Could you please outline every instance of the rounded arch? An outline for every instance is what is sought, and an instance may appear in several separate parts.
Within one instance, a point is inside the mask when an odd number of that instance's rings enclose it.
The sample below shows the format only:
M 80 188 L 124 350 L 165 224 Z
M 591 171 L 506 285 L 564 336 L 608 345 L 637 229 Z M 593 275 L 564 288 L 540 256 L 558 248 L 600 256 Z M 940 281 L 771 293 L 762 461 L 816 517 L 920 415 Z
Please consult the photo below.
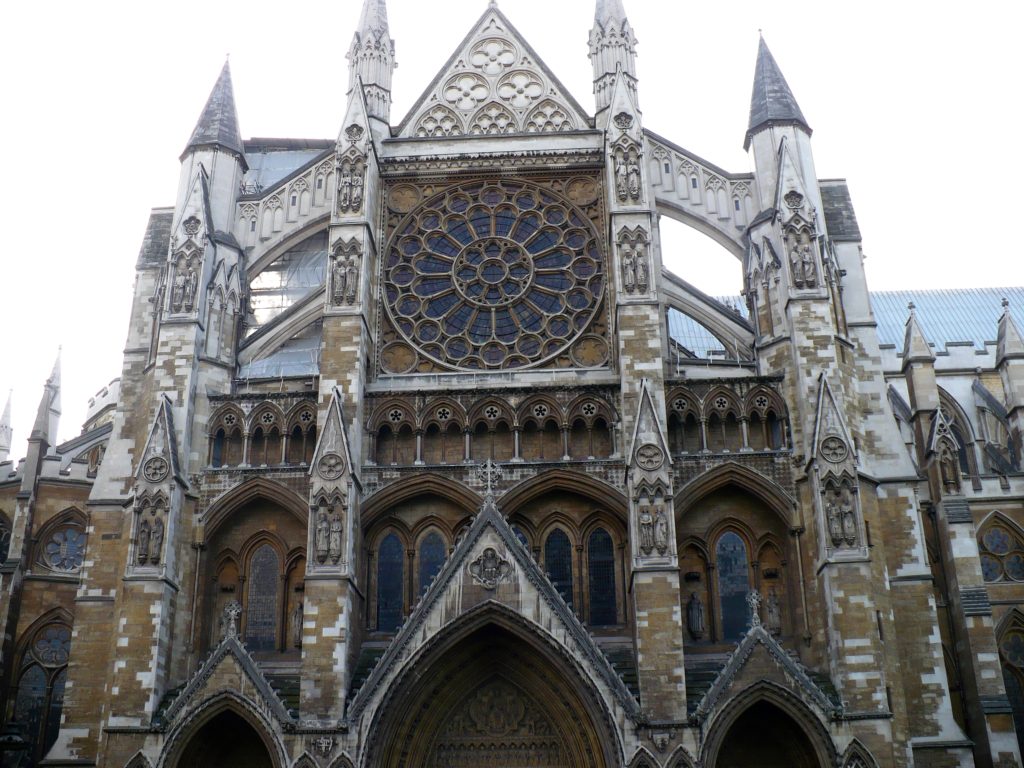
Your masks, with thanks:
M 234 691 L 221 691 L 205 699 L 172 727 L 156 768 L 190 768 L 191 762 L 181 762 L 193 740 L 201 735 L 206 727 L 216 725 L 216 720 L 225 715 L 232 715 L 239 719 L 255 733 L 266 752 L 272 768 L 287 768 L 288 760 L 283 746 L 276 734 L 273 725 L 254 703 Z
M 383 768 L 407 764 L 403 759 L 411 755 L 424 762 L 445 721 L 461 701 L 497 680 L 525 696 L 532 696 L 530 703 L 541 707 L 566 743 L 570 764 L 607 768 L 623 764 L 622 747 L 610 706 L 576 659 L 554 639 L 519 614 L 494 601 L 487 601 L 454 620 L 413 654 L 388 685 L 373 711 L 369 732 L 377 735 L 376 741 L 369 743 L 361 765 Z M 362 702 L 357 694 L 350 716 L 359 718 Z
M 675 495 L 674 506 L 677 521 L 684 516 L 687 512 L 713 492 L 732 486 L 750 493 L 757 498 L 782 519 L 787 528 L 792 526 L 796 505 L 796 501 L 777 484 L 763 475 L 736 462 L 729 461 L 722 464 L 702 474 L 681 488 Z
M 746 719 L 764 715 L 782 716 L 777 721 L 781 731 L 791 724 L 789 735 L 798 740 L 801 736 L 805 738 L 815 768 L 829 768 L 836 765 L 837 751 L 826 727 L 818 716 L 800 699 L 777 683 L 762 680 L 746 688 L 730 700 L 708 724 L 707 735 L 701 754 L 701 765 L 715 767 L 735 725 L 745 725 Z M 794 764 L 792 768 L 805 768 L 801 765 Z M 757 745 L 760 750 L 764 745 Z
M 239 509 L 254 501 L 262 499 L 278 504 L 294 515 L 302 525 L 306 525 L 308 516 L 307 502 L 292 490 L 276 482 L 263 478 L 255 478 L 227 491 L 213 501 L 204 515 L 204 525 L 203 536 L 206 541 Z
M 594 501 L 615 514 L 623 521 L 627 519 L 628 499 L 617 489 L 603 481 L 585 474 L 561 469 L 553 469 L 538 474 L 519 483 L 510 489 L 502 496 L 500 505 L 503 512 L 510 515 L 530 501 L 554 491 L 569 491 Z
M 415 475 L 386 486 L 369 497 L 364 501 L 361 512 L 364 530 L 369 530 L 376 518 L 402 502 L 418 496 L 427 495 L 439 496 L 462 508 L 469 514 L 477 512 L 481 508 L 482 500 L 473 490 L 462 484 L 436 473 L 424 473 Z

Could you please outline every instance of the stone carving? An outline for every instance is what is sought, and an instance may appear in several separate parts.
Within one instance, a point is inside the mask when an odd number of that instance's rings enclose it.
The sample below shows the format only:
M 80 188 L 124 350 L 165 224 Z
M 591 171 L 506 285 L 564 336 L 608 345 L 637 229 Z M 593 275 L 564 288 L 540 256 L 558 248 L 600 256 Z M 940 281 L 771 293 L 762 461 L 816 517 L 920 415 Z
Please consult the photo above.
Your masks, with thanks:
M 336 480 L 341 477 L 345 469 L 346 463 L 343 457 L 339 454 L 331 452 L 323 455 L 317 465 L 317 471 L 321 478 L 328 481 Z
M 503 38 L 487 38 L 474 46 L 468 58 L 472 66 L 491 76 L 497 75 L 515 64 L 517 57 L 516 50 L 510 42 Z
M 364 131 L 363 127 L 357 124 L 352 124 L 346 128 L 345 132 L 347 137 L 351 142 L 355 142 L 362 138 Z
M 145 462 L 143 469 L 143 475 L 147 481 L 154 483 L 160 482 L 167 476 L 169 469 L 169 462 L 162 456 L 153 456 Z
M 751 627 L 756 627 L 761 626 L 760 609 L 762 602 L 762 596 L 755 590 L 751 590 L 746 597 L 746 601 L 751 614 L 750 618 L 751 622 Z
M 316 524 L 315 535 L 315 547 L 317 559 L 321 564 L 325 563 L 329 553 L 330 539 L 330 522 L 326 511 L 321 510 L 318 515 Z
M 852 547 L 857 545 L 859 538 L 855 503 L 849 488 L 843 487 L 841 491 L 834 489 L 827 491 L 825 501 L 825 512 L 828 535 L 833 547 L 837 548 L 844 545 Z
M 648 506 L 642 506 L 639 511 L 638 521 L 640 546 L 641 552 L 645 555 L 650 555 L 655 548 L 654 527 L 654 518 Z
M 781 607 L 776 590 L 772 588 L 765 602 L 765 628 L 773 635 L 779 635 L 781 632 Z
M 149 547 L 149 559 L 152 565 L 157 565 L 160 563 L 164 536 L 164 525 L 162 519 L 156 518 L 153 524 Z
M 792 209 L 798 209 L 803 203 L 804 198 L 802 194 L 794 190 L 785 193 L 784 200 L 787 206 Z
M 225 606 L 222 617 L 222 621 L 223 635 L 224 639 L 237 638 L 238 634 L 238 620 L 242 612 L 242 606 L 238 601 L 232 600 Z
M 520 70 L 505 75 L 498 84 L 496 91 L 499 97 L 516 109 L 526 108 L 543 95 L 544 91 L 543 85 L 536 75 L 532 72 L 524 70 Z
M 339 185 L 338 190 L 338 214 L 357 213 L 362 209 L 365 172 L 365 161 L 362 155 L 353 153 L 341 159 L 338 170 Z
M 573 119 L 563 107 L 553 100 L 548 99 L 538 104 L 528 115 L 524 124 L 524 132 L 529 133 L 547 133 L 574 130 L 575 126 Z
M 815 260 L 811 244 L 807 242 L 795 242 L 790 251 L 790 265 L 794 287 L 811 289 L 817 286 L 817 274 Z
M 636 452 L 636 462 L 642 469 L 650 471 L 655 470 L 661 467 L 664 461 L 664 454 L 660 447 L 652 443 L 647 443 L 639 447 Z
M 821 442 L 820 449 L 822 456 L 828 461 L 835 464 L 842 462 L 848 454 L 848 450 L 844 441 L 840 438 L 834 435 L 830 435 Z
M 825 507 L 827 528 L 829 537 L 834 547 L 839 547 L 842 543 L 843 539 L 842 528 L 842 521 L 836 497 L 835 492 L 830 492 L 826 498 Z
M 159 565 L 162 559 L 162 551 L 165 535 L 164 515 L 166 508 L 166 503 L 161 497 L 151 498 L 144 496 L 137 505 L 136 512 L 138 519 L 136 527 L 135 550 L 135 561 L 140 566 L 151 565 L 155 566 Z
M 143 519 L 139 522 L 136 541 L 137 557 L 139 565 L 144 565 L 148 562 L 151 533 L 151 528 L 149 522 Z
M 634 121 L 633 116 L 625 112 L 620 112 L 613 119 L 614 124 L 621 130 L 626 131 L 631 127 Z
M 616 193 L 619 201 L 623 203 L 638 203 L 641 198 L 642 181 L 638 150 L 630 143 L 619 146 L 615 151 L 614 160 Z
M 291 619 L 292 637 L 292 643 L 294 648 L 301 648 L 302 644 L 302 638 L 304 609 L 304 605 L 302 601 L 297 601 L 292 611 Z
M 477 471 L 480 478 L 486 485 L 486 497 L 493 498 L 494 490 L 494 484 L 503 477 L 503 473 L 500 467 L 491 460 L 489 458 L 488 461 L 478 467 Z
M 332 563 L 337 564 L 342 554 L 342 533 L 343 525 L 341 515 L 336 513 L 331 517 L 330 526 L 328 548 L 328 555 Z
M 667 551 L 669 542 L 668 527 L 668 519 L 663 507 L 657 506 L 654 524 L 654 545 L 660 555 L 664 555 Z
M 190 238 L 195 236 L 199 231 L 201 226 L 199 219 L 193 216 L 191 216 L 185 220 L 183 224 L 183 229 Z
M 955 495 L 961 493 L 961 475 L 958 460 L 948 441 L 943 440 L 940 445 L 939 460 L 940 476 L 944 493 Z
M 697 593 L 693 591 L 687 605 L 687 629 L 694 641 L 698 641 L 702 639 L 706 632 L 705 613 L 704 605 Z
M 618 241 L 622 267 L 623 291 L 628 294 L 639 293 L 646 293 L 649 288 L 649 282 L 650 269 L 647 250 L 647 234 L 639 227 L 632 230 L 624 229 L 620 231 Z
M 464 111 L 472 110 L 487 98 L 490 91 L 486 79 L 478 75 L 466 73 L 458 75 L 449 80 L 443 91 L 444 99 L 457 109 Z
M 198 256 L 193 253 L 186 252 L 179 255 L 175 265 L 175 274 L 172 282 L 171 297 L 171 311 L 176 313 L 189 312 L 194 308 L 198 283 Z M 194 248 L 193 244 L 187 242 L 186 246 Z
M 353 304 L 357 296 L 359 277 L 359 264 L 361 253 L 361 247 L 358 240 L 353 239 L 347 242 L 339 242 L 335 247 L 331 267 L 331 288 L 330 301 L 333 306 L 340 306 L 344 304 Z
M 470 563 L 469 570 L 474 582 L 482 586 L 487 590 L 494 590 L 500 582 L 507 580 L 512 568 L 511 563 L 500 556 L 494 548 L 488 546 L 478 558 Z
M 443 105 L 436 105 L 421 118 L 415 133 L 419 137 L 433 137 L 458 136 L 463 134 L 462 122 L 456 113 Z
M 313 741 L 313 745 L 314 749 L 321 757 L 325 757 L 330 754 L 334 747 L 335 741 L 334 737 L 329 735 L 322 735 L 317 737 Z
M 844 543 L 851 547 L 856 545 L 858 540 L 857 530 L 857 526 L 854 503 L 849 489 L 844 488 L 841 495 L 840 510 L 842 521 L 842 535 Z

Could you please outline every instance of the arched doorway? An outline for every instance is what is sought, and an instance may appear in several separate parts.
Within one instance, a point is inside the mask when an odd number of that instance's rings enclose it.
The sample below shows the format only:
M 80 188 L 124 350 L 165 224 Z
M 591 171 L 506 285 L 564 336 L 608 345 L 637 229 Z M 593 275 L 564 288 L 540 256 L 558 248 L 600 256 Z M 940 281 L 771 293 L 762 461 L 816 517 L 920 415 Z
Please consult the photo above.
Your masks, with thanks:
M 481 622 L 455 640 L 436 646 L 407 674 L 392 683 L 394 695 L 382 705 L 383 712 L 374 719 L 368 763 L 379 768 L 499 765 L 505 768 L 571 768 L 575 766 L 606 768 L 619 764 L 614 738 L 603 709 L 592 690 L 573 672 L 568 672 L 550 653 L 511 628 L 497 623 Z
M 258 731 L 244 717 L 229 709 L 221 712 L 204 723 L 187 741 L 178 758 L 169 762 L 170 768 L 277 768 L 267 745 Z
M 722 724 L 708 740 L 705 763 L 710 768 L 824 768 L 833 764 L 834 750 L 827 735 L 819 723 L 804 723 L 792 716 L 784 709 L 768 698 L 761 698 L 732 717 L 726 716 L 728 721 Z M 814 733 L 808 732 L 808 724 L 813 729 Z

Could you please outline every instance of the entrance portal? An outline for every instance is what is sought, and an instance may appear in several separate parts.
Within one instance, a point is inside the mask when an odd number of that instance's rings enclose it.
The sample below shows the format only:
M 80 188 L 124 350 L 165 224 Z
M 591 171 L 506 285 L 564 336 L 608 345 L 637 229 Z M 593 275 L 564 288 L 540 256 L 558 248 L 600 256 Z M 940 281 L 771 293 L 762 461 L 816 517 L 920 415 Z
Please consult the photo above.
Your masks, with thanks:
M 194 734 L 185 747 L 176 763 L 177 768 L 274 768 L 274 764 L 261 737 L 245 719 L 230 710 L 219 714 L 206 723 Z
M 738 717 L 724 737 L 714 768 L 823 768 L 818 758 L 814 747 L 803 729 L 794 720 L 773 704 L 762 701 L 751 706 Z
M 503 768 L 607 768 L 617 764 L 614 737 L 593 690 L 553 658 L 547 648 L 539 648 L 530 640 L 494 624 L 489 624 L 435 649 L 392 686 L 395 692 L 374 725 L 369 763 L 379 768 L 481 768 L 488 765 Z

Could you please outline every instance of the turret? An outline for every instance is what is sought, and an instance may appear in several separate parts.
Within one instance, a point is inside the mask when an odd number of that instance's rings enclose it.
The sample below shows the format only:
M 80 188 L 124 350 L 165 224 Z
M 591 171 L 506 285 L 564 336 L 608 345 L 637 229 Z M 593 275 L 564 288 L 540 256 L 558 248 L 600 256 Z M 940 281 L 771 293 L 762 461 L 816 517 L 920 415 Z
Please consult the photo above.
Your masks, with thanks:
M 997 366 L 1002 380 L 1012 439 L 1019 457 L 1024 451 L 1024 336 L 1019 325 L 1011 313 L 1009 300 L 1003 299 L 1003 313 L 999 321 L 997 339 Z
M 906 380 L 912 415 L 912 424 L 915 434 L 915 443 L 919 449 L 918 459 L 923 462 L 927 448 L 927 441 L 934 417 L 939 407 L 939 396 L 935 373 L 935 355 L 928 343 L 916 315 L 914 303 L 908 305 L 909 313 L 905 329 L 902 370 Z
M 621 0 L 597 0 L 594 26 L 589 39 L 590 53 L 594 75 L 594 90 L 597 112 L 603 111 L 610 105 L 617 71 L 621 70 L 624 82 L 630 93 L 633 103 L 637 104 L 637 81 L 635 61 L 637 41 L 625 13 Z
M 12 443 L 11 408 L 11 393 L 9 392 L 4 411 L 0 419 L 0 463 L 6 461 L 9 455 Z
M 390 36 L 387 17 L 386 0 L 364 0 L 359 22 L 347 57 L 349 61 L 349 92 L 361 81 L 364 92 L 369 117 L 388 124 L 390 116 L 392 78 L 396 67 L 394 42 Z

